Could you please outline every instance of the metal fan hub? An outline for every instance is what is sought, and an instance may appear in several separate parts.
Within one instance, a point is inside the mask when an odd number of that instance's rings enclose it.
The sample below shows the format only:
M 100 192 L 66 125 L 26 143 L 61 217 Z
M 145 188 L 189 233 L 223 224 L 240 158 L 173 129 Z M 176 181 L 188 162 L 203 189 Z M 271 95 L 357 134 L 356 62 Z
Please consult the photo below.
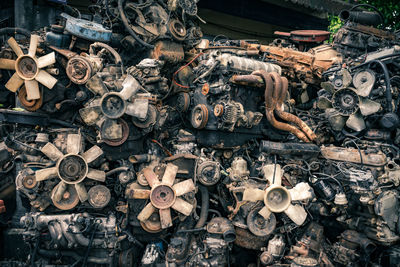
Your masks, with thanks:
M 154 207 L 158 208 L 159 209 L 166 209 L 171 207 L 175 202 L 176 198 L 176 194 L 175 190 L 170 186 L 165 184 L 161 184 L 156 186 L 151 190 L 150 199 L 150 200 Z
M 16 60 L 16 71 L 21 78 L 25 80 L 33 80 L 37 75 L 39 71 L 39 70 L 36 59 L 28 55 L 23 55 Z
M 360 100 L 356 92 L 350 89 L 346 88 L 347 89 L 342 89 L 337 91 L 333 96 L 333 101 L 332 105 L 340 114 L 345 115 L 349 115 L 353 114 L 357 111 L 359 106 Z
M 111 93 L 107 93 L 102 97 L 100 106 L 101 108 L 102 113 L 107 117 L 111 119 L 115 119 L 119 118 L 124 115 L 124 114 L 126 110 L 127 106 L 125 101 L 119 93 L 115 92 L 109 92 Z
M 58 169 L 58 175 L 60 179 L 64 182 L 68 184 L 76 184 L 81 182 L 86 176 L 88 172 L 88 165 L 85 159 L 81 156 L 79 155 L 69 154 L 61 158 L 57 165 Z

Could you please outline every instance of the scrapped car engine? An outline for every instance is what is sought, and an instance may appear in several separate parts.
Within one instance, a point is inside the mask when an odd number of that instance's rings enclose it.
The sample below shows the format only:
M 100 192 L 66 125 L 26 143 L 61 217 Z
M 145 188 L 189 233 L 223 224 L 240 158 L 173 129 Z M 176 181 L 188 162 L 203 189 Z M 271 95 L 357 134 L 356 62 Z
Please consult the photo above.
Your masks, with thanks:
M 91 20 L 67 7 L 52 25 L 33 32 L 17 30 L 0 31 L 3 36 L 0 43 L 0 137 L 0 266 L 141 266 L 146 267 L 280 266 L 303 267 L 326 266 L 400 266 L 400 260 L 400 52 L 400 34 L 384 26 L 382 14 L 359 7 L 339 13 L 344 24 L 328 43 L 322 41 L 305 47 L 289 40 L 278 39 L 269 44 L 262 44 L 257 41 L 204 38 L 201 28 L 203 20 L 197 13 L 197 0 L 166 1 L 100 0 L 91 10 Z

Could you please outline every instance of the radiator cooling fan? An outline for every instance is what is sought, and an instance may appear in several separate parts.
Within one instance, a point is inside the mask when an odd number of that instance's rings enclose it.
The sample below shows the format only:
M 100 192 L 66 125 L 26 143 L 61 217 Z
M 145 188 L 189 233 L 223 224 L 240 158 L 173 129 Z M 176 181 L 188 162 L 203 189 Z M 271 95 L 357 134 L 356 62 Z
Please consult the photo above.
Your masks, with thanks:
M 141 87 L 137 80 L 133 76 L 128 75 L 123 82 L 121 91 L 112 91 L 110 92 L 99 76 L 95 75 L 87 82 L 86 87 L 95 94 L 95 97 L 88 101 L 83 108 L 79 110 L 80 116 L 87 125 L 97 126 L 101 133 L 101 137 L 108 145 L 120 145 L 125 141 L 129 133 L 129 128 L 126 123 L 121 117 L 125 114 L 142 120 L 146 119 L 149 103 L 148 99 L 135 99 L 134 103 L 131 102 L 131 99 Z
M 320 96 L 317 104 L 320 109 L 324 110 L 334 131 L 341 131 L 345 125 L 355 131 L 363 131 L 366 127 L 364 117 L 371 115 L 379 111 L 381 107 L 381 104 L 368 98 L 375 83 L 375 76 L 372 71 L 365 70 L 367 71 L 361 71 L 355 74 L 352 80 L 351 79 L 339 89 L 333 82 L 324 82 L 320 84 L 327 93 L 327 95 Z M 355 88 L 348 87 L 352 81 Z
M 0 69 L 14 70 L 16 71 L 8 81 L 5 86 L 5 87 L 12 92 L 16 92 L 23 84 L 25 87 L 27 96 L 26 97 L 27 101 L 39 99 L 41 98 L 38 82 L 42 84 L 51 90 L 57 82 L 57 79 L 44 70 L 43 68 L 55 63 L 55 53 L 53 52 L 41 57 L 37 58 L 36 53 L 39 40 L 39 35 L 31 35 L 30 41 L 30 45 L 28 50 L 28 54 L 24 54 L 21 48 L 13 37 L 12 37 L 7 41 L 12 50 L 14 51 L 17 56 L 16 60 L 1 58 L 0 61 Z
M 248 201 L 252 202 L 263 201 L 264 205 L 258 213 L 261 216 L 266 220 L 269 220 L 272 213 L 285 213 L 296 225 L 302 225 L 305 221 L 307 217 L 307 214 L 304 208 L 298 204 L 292 204 L 293 201 L 303 201 L 311 199 L 314 194 L 312 189 L 308 184 L 303 182 L 299 183 L 293 188 L 288 190 L 283 186 L 281 184 L 281 177 L 284 175 L 280 165 L 270 164 L 263 167 L 264 176 L 269 182 L 270 186 L 263 190 L 255 188 L 249 188 L 244 190 L 243 197 L 243 201 Z
M 190 179 L 185 180 L 181 182 L 175 183 L 175 179 L 178 169 L 177 165 L 167 164 L 166 168 L 161 181 L 159 181 L 158 177 L 151 168 L 145 168 L 143 171 L 144 176 L 148 183 L 151 189 L 135 189 L 130 197 L 134 199 L 150 199 L 150 201 L 142 210 L 137 217 L 140 222 L 146 222 L 152 215 L 152 214 L 158 210 L 162 229 L 164 229 L 172 226 L 171 208 L 181 213 L 186 216 L 189 216 L 194 208 L 192 204 L 182 199 L 181 196 L 195 190 L 194 182 Z
M 54 206 L 62 210 L 68 210 L 73 208 L 80 202 L 78 201 L 85 202 L 88 198 L 88 193 L 85 187 L 84 183 L 86 179 L 89 179 L 101 182 L 105 181 L 106 176 L 104 171 L 93 169 L 88 166 L 103 154 L 102 149 L 95 145 L 85 152 L 83 152 L 82 142 L 82 138 L 81 134 L 68 134 L 67 139 L 67 154 L 64 155 L 55 145 L 49 142 L 41 148 L 41 152 L 47 156 L 51 160 L 56 162 L 56 166 L 42 169 L 36 171 L 35 174 L 36 181 L 44 181 L 53 178 L 59 178 L 59 182 L 53 189 L 51 193 L 51 198 L 53 202 Z

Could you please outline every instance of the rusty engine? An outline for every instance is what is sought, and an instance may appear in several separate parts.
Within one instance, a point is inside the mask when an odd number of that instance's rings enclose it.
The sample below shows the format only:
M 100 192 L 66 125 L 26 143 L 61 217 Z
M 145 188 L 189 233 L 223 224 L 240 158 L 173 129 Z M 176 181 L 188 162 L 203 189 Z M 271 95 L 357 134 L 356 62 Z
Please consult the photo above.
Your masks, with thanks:
M 400 40 L 398 32 L 376 28 L 384 20 L 376 11 L 345 10 L 339 15 L 345 23 L 330 42 L 306 48 L 290 43 L 274 42 L 268 45 L 242 40 L 209 40 L 204 38 L 200 26 L 203 21 L 197 14 L 197 1 L 145 1 L 103 0 L 93 11 L 93 20 L 84 19 L 72 9 L 60 15 L 55 24 L 34 32 L 12 29 L 0 31 L 5 37 L 0 52 L 1 105 L 0 114 L 0 231 L 0 266 L 310 266 L 398 266 L 400 262 L 400 220 L 399 216 L 400 154 L 399 108 L 400 96 Z

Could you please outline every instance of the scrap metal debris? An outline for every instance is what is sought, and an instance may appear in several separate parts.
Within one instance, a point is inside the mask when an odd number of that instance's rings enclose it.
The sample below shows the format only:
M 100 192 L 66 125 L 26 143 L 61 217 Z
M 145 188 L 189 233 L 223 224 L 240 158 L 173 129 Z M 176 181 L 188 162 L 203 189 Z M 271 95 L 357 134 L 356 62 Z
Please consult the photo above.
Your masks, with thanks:
M 383 19 L 379 13 L 360 10 L 345 10 L 339 15 L 345 23 L 334 37 L 332 45 L 324 42 L 330 34 L 323 31 L 277 32 L 278 38 L 267 46 L 253 41 L 203 38 L 200 26 L 203 21 L 197 14 L 197 1 L 145 1 L 103 0 L 88 9 L 93 13 L 90 20 L 74 12 L 62 13 L 55 24 L 29 34 L 20 29 L 4 31 L 0 55 L 1 102 L 0 117 L 0 211 L 2 266 L 293 266 L 400 266 L 400 223 L 399 212 L 400 158 L 400 35 L 381 26 Z

